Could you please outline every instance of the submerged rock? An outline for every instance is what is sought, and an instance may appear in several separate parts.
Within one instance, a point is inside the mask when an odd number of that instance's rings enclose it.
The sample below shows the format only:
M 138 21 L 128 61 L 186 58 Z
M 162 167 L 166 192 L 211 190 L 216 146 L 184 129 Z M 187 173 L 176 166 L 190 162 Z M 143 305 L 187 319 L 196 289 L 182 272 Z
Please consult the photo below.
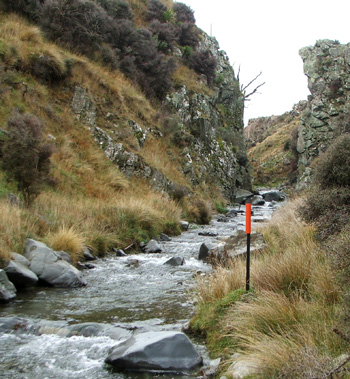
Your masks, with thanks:
M 174 257 L 170 258 L 168 261 L 167 260 L 164 264 L 172 266 L 179 266 L 184 265 L 185 261 L 186 260 L 182 257 Z
M 216 232 L 212 232 L 206 231 L 204 232 L 199 232 L 198 235 L 201 236 L 216 237 L 218 236 L 218 233 Z
M 184 333 L 169 331 L 162 332 L 149 332 L 136 335 L 116 346 L 112 351 L 110 355 L 106 358 L 105 362 L 113 365 L 121 369 L 127 370 L 144 371 L 159 371 L 182 372 L 187 372 L 202 364 L 202 358 L 195 349 L 192 343 Z

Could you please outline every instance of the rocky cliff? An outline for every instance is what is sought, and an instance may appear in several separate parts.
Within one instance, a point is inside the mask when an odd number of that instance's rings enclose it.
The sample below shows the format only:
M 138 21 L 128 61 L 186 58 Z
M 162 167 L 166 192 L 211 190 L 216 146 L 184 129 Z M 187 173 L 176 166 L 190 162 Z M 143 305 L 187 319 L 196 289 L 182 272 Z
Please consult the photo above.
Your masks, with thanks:
M 172 130 L 164 131 L 180 151 L 180 169 L 185 176 L 189 178 L 193 186 L 204 185 L 215 185 L 222 189 L 223 194 L 233 202 L 237 188 L 250 188 L 250 179 L 248 171 L 248 163 L 243 130 L 243 118 L 244 100 L 241 93 L 239 84 L 225 52 L 220 50 L 218 42 L 203 32 L 199 48 L 205 51 L 209 50 L 217 62 L 216 79 L 210 90 L 199 92 L 185 84 L 177 85 L 174 91 L 168 94 L 163 102 L 162 106 L 172 124 Z M 106 154 L 128 177 L 135 176 L 146 180 L 158 191 L 171 193 L 178 187 L 178 183 L 172 181 L 156 168 L 146 162 L 139 153 L 129 149 L 118 137 L 118 133 L 111 133 L 99 125 L 96 115 L 96 110 L 98 106 L 94 100 L 94 94 L 89 94 L 80 87 L 76 87 L 72 101 L 72 108 L 79 119 L 90 127 L 94 137 Z M 138 140 L 138 148 L 142 148 L 147 139 L 147 135 L 157 139 L 162 138 L 165 133 L 155 127 L 146 127 L 137 123 L 133 120 L 128 120 L 126 127 Z
M 217 41 L 203 33 L 203 38 L 198 49 L 205 51 L 209 50 L 217 62 L 216 80 L 211 92 L 206 94 L 195 92 L 186 85 L 181 86 L 174 92 L 168 95 L 165 101 L 165 106 L 169 112 L 178 115 L 180 133 L 178 142 L 182 145 L 186 145 L 182 152 L 182 164 L 184 173 L 190 176 L 192 183 L 197 184 L 202 181 L 213 182 L 222 187 L 225 195 L 230 199 L 234 199 L 236 188 L 250 188 L 246 151 L 243 133 L 243 118 L 244 100 L 241 93 L 239 84 L 225 52 L 220 50 Z M 191 143 L 185 143 L 188 133 L 191 137 Z
M 322 153 L 331 143 L 337 136 L 350 131 L 350 48 L 350 44 L 342 45 L 338 41 L 324 40 L 320 40 L 312 47 L 306 47 L 301 49 L 299 53 L 303 60 L 304 64 L 304 71 L 308 79 L 308 86 L 311 93 L 308 100 L 308 106 L 302 115 L 297 147 L 299 155 L 299 174 L 307 174 L 311 171 L 309 167 L 312 161 Z

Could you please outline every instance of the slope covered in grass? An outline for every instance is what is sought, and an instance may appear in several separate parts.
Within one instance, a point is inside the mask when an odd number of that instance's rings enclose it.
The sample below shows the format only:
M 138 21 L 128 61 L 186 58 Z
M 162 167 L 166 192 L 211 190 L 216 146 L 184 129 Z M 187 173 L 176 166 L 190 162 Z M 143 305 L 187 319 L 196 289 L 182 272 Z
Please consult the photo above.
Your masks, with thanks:
M 209 198 L 213 201 L 223 199 L 212 195 L 219 192 L 216 188 L 194 188 L 179 168 L 179 150 L 170 140 L 157 138 L 161 126 L 158 103 L 151 103 L 139 89 L 118 70 L 111 70 L 48 41 L 39 29 L 17 15 L 0 13 L 0 113 L 1 143 L 6 143 L 8 118 L 28 114 L 34 115 L 43 122 L 45 142 L 53 146 L 50 176 L 30 208 L 12 206 L 8 200 L 9 192 L 21 197 L 15 181 L 5 171 L 0 169 L 0 255 L 3 261 L 7 260 L 11 251 L 22 253 L 25 238 L 30 237 L 50 243 L 58 239 L 63 240 L 62 233 L 67 232 L 67 241 L 76 238 L 76 247 L 70 249 L 67 242 L 66 249 L 78 257 L 84 246 L 90 247 L 95 254 L 103 254 L 113 247 L 125 247 L 135 242 L 146 240 L 163 232 L 170 234 L 179 233 L 179 219 L 184 218 L 194 221 L 200 221 L 201 210 L 205 209 L 210 213 Z M 72 99 L 77 85 L 97 99 L 96 116 L 100 127 L 117 134 L 118 138 L 129 151 L 139 154 L 151 167 L 155 167 L 167 177 L 188 191 L 179 198 L 173 198 L 152 189 L 149 183 L 141 178 L 127 177 L 109 161 L 92 135 L 89 125 L 77 116 L 72 109 Z M 130 132 L 129 120 L 133 120 L 146 128 L 152 128 L 156 133 L 149 133 L 146 144 L 141 147 L 135 133 Z M 43 56 L 47 60 L 41 65 L 37 64 Z M 114 124 L 117 119 L 118 125 L 117 130 Z

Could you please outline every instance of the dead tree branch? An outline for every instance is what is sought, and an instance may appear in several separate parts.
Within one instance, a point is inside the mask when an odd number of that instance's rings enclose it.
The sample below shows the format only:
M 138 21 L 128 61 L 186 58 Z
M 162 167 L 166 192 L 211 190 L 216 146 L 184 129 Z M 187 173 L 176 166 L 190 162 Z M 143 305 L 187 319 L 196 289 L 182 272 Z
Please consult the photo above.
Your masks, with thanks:
M 249 101 L 251 100 L 247 98 L 249 97 L 257 92 L 258 89 L 265 84 L 265 82 L 261 84 L 256 87 L 252 92 L 247 95 L 244 95 L 244 99 L 245 101 Z
M 261 76 L 262 72 L 260 72 L 257 76 L 252 79 L 248 84 L 244 86 L 242 84 L 241 89 L 241 91 L 243 95 L 244 101 L 251 101 L 248 98 L 257 92 L 257 90 L 265 84 L 265 82 L 262 82 L 264 83 L 258 85 L 254 90 L 247 94 L 246 95 L 246 90 Z

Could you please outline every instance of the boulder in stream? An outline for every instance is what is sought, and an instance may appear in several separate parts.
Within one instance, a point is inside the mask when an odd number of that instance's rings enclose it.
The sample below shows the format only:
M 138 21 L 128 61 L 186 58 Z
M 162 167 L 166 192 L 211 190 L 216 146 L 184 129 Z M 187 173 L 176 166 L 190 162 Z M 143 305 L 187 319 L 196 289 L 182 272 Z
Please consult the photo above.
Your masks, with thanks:
M 25 250 L 25 256 L 29 259 L 30 263 L 29 269 L 35 273 L 42 282 L 55 287 L 77 287 L 84 286 L 87 284 L 81 272 L 69 263 L 63 260 L 58 254 L 43 243 L 31 239 L 27 239 Z
M 4 268 L 9 280 L 14 284 L 16 288 L 30 287 L 36 285 L 39 279 L 35 273 L 25 266 L 18 262 L 10 260 L 9 264 Z
M 165 265 L 176 266 L 180 266 L 184 265 L 185 261 L 186 260 L 182 257 L 172 257 L 163 264 Z
M 114 365 L 120 369 L 137 371 L 182 372 L 187 372 L 202 364 L 202 358 L 195 349 L 192 343 L 184 333 L 173 331 L 165 331 L 161 332 L 150 332 L 138 334 L 121 343 L 115 347 L 104 362 Z
M 248 199 L 253 197 L 255 195 L 249 191 L 242 189 L 237 189 L 235 197 L 235 202 L 239 204 L 245 204 L 245 203 Z
M 283 201 L 285 200 L 286 196 L 283 192 L 279 191 L 273 191 L 269 192 L 262 194 L 262 198 L 263 197 L 265 201 L 270 202 L 274 201 L 278 202 Z
M 1 269 L 0 270 L 0 303 L 4 303 L 9 302 L 14 299 L 15 299 L 16 295 L 16 289 L 13 283 L 9 281 L 5 271 Z
M 159 245 L 157 241 L 152 239 L 143 247 L 144 252 L 147 253 L 160 253 L 162 250 L 161 246 Z
M 210 251 L 213 247 L 214 249 L 214 245 L 209 243 L 202 243 L 201 247 L 200 245 L 199 257 L 198 255 L 198 260 L 206 261 L 209 257 L 210 255 Z

